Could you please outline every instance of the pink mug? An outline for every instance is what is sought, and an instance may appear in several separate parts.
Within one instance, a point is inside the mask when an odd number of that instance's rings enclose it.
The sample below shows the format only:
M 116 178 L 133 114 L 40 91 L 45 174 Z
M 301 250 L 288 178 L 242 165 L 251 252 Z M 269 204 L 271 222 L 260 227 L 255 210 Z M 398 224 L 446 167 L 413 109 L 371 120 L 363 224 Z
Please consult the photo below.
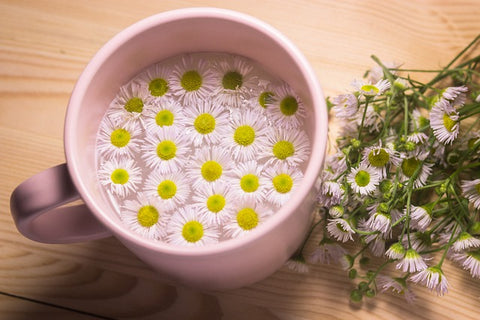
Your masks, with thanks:
M 145 19 L 125 29 L 105 44 L 92 59 L 78 80 L 70 98 L 65 121 L 64 144 L 67 163 L 46 170 L 30 178 L 15 189 L 11 197 L 11 211 L 18 229 L 25 236 L 33 240 L 46 243 L 68 243 L 98 239 L 113 235 L 142 260 L 170 279 L 189 286 L 204 289 L 231 289 L 251 284 L 272 274 L 293 254 L 305 236 L 315 204 L 316 185 L 325 155 L 327 136 L 327 110 L 322 92 L 314 73 L 304 56 L 286 37 L 265 23 L 247 15 L 227 10 L 212 8 L 189 8 L 160 13 Z M 210 52 L 232 53 L 256 60 L 269 72 L 287 81 L 299 95 L 307 108 L 305 127 L 311 143 L 311 152 L 301 184 L 288 202 L 263 224 L 246 236 L 203 247 L 177 247 L 161 242 L 153 242 L 139 236 L 124 225 L 100 190 L 96 175 L 95 148 L 96 133 L 104 113 L 121 86 L 146 67 L 172 56 L 188 52 Z M 86 205 L 64 206 L 80 197 Z

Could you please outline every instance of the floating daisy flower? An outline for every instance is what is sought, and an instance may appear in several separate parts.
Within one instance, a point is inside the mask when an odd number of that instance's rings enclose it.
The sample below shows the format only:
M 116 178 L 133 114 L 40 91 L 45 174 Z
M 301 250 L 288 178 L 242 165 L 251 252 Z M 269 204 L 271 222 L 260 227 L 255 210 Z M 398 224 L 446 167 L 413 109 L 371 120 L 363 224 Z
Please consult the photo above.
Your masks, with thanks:
M 310 151 L 310 145 L 308 137 L 304 131 L 296 130 L 280 130 L 274 129 L 268 131 L 266 135 L 266 141 L 264 149 L 258 155 L 261 159 L 266 158 L 267 160 L 266 165 L 276 165 L 285 163 L 291 166 L 297 166 L 308 159 Z
M 379 145 L 372 146 L 364 149 L 362 160 L 362 163 L 376 169 L 381 179 L 385 178 L 387 174 L 387 168 L 391 165 L 398 166 L 400 162 L 400 158 L 397 151 L 387 147 L 383 147 L 381 143 L 377 144 Z
M 150 95 L 154 97 L 166 97 L 170 95 L 171 91 L 170 89 L 169 78 L 171 74 L 171 69 L 164 64 L 157 64 L 150 68 L 149 68 L 133 80 L 138 83 L 143 87 L 145 91 L 149 92 Z
M 453 250 L 458 252 L 461 251 L 467 250 L 473 248 L 479 248 L 480 246 L 480 239 L 477 239 L 467 232 L 463 231 L 459 235 L 457 239 L 453 244 L 452 246 Z
M 197 101 L 196 103 L 186 108 L 184 112 L 186 118 L 185 135 L 190 137 L 196 147 L 206 144 L 217 144 L 228 135 L 228 127 L 229 117 L 227 109 L 226 109 L 220 105 L 213 104 L 209 101 Z
M 422 257 L 417 251 L 412 248 L 411 248 L 407 250 L 403 259 L 398 262 L 396 266 L 397 269 L 402 269 L 403 272 L 415 272 L 423 270 L 427 268 L 427 266 Z
M 143 123 L 142 115 L 146 109 L 145 106 L 148 102 L 148 93 L 139 85 L 133 82 L 131 82 L 121 87 L 118 94 L 112 102 L 107 112 L 107 116 L 111 118 L 116 123 L 129 123 L 138 120 L 142 125 Z
M 160 171 L 160 173 L 169 173 L 177 170 L 184 165 L 184 163 L 188 160 L 187 155 L 190 150 L 186 136 L 174 130 L 164 130 L 147 136 L 145 139 L 145 143 L 142 147 L 143 152 L 142 157 L 145 161 L 148 167 Z
M 348 119 L 356 115 L 358 108 L 358 100 L 356 96 L 352 94 L 343 94 L 337 96 L 333 98 L 333 106 L 332 110 L 334 111 L 337 118 L 343 118 Z
M 212 244 L 218 242 L 219 232 L 216 226 L 209 224 L 207 220 L 196 212 L 196 210 L 190 206 L 179 208 L 177 212 L 172 217 L 169 222 L 167 229 L 167 241 L 173 245 L 188 246 L 202 246 Z
M 257 78 L 253 73 L 253 67 L 246 62 L 245 60 L 238 57 L 226 57 L 215 64 L 216 76 L 216 88 L 213 93 L 214 100 L 219 104 L 231 107 L 239 107 L 245 98 L 257 85 Z
M 232 169 L 232 173 L 231 186 L 232 190 L 241 201 L 253 200 L 259 203 L 264 201 L 268 181 L 262 174 L 262 168 L 255 160 L 251 160 L 244 163 L 240 162 L 236 167 Z
M 306 116 L 305 106 L 293 90 L 288 85 L 284 84 L 275 89 L 274 96 L 277 98 L 271 103 L 267 104 L 267 109 L 268 115 L 271 119 L 275 127 L 288 130 L 300 127 L 303 123 L 303 121 Z
M 166 212 L 177 208 L 185 204 L 189 198 L 190 192 L 189 182 L 181 172 L 177 172 L 162 174 L 156 171 L 154 171 L 149 174 L 145 184 L 145 192 L 149 197 L 156 198 Z
M 217 183 L 198 189 L 193 198 L 193 202 L 199 213 L 205 217 L 206 221 L 210 224 L 214 224 L 219 226 L 223 225 L 226 221 L 230 220 L 234 213 L 236 205 L 236 201 L 235 196 L 228 185 L 224 183 Z
M 126 200 L 121 213 L 121 218 L 131 230 L 149 239 L 161 240 L 166 234 L 165 227 L 169 217 L 164 214 L 163 208 L 155 198 L 149 197 L 143 194 L 139 194 L 135 200 Z
M 193 189 L 198 189 L 203 188 L 213 183 L 224 180 L 226 176 L 229 176 L 231 172 L 231 159 L 226 150 L 216 146 L 212 147 L 205 147 L 197 151 L 197 152 L 186 167 L 188 176 L 193 180 L 192 185 Z
M 185 116 L 183 113 L 181 105 L 176 102 L 177 101 L 166 99 L 162 99 L 153 101 L 149 109 L 145 113 L 145 118 L 144 122 L 146 131 L 151 134 L 161 131 L 165 129 L 173 129 L 177 131 L 181 130 L 185 127 L 186 121 Z
M 100 183 L 104 186 L 113 194 L 123 198 L 131 193 L 136 192 L 136 188 L 141 182 L 141 172 L 140 168 L 134 166 L 134 161 L 129 159 L 113 159 L 104 163 L 100 166 L 98 171 L 99 175 Z
M 225 235 L 231 238 L 236 238 L 247 234 L 262 224 L 267 217 L 273 214 L 273 211 L 269 208 L 255 202 L 256 201 L 248 200 L 243 202 L 241 206 L 237 206 L 236 210 L 234 212 L 233 216 L 228 223 L 224 225 Z
M 298 186 L 303 176 L 302 172 L 297 168 L 289 166 L 285 163 L 280 165 L 272 167 L 267 167 L 264 172 L 265 177 L 269 180 L 268 187 L 266 194 L 266 199 L 273 204 L 279 206 L 283 205 L 289 199 L 291 195 Z
M 480 209 L 480 179 L 477 179 L 473 180 L 465 180 L 461 182 L 461 186 L 463 194 L 476 209 Z
M 349 223 L 344 219 L 339 218 L 341 219 L 330 219 L 327 225 L 327 230 L 332 237 L 341 242 L 346 242 L 350 240 L 353 240 L 353 236 L 354 232 Z
M 423 161 L 428 154 L 419 153 L 416 155 L 408 156 L 403 159 L 400 165 L 401 171 L 401 180 L 402 182 L 411 180 L 415 173 L 418 171 L 413 183 L 414 188 L 418 188 L 424 186 L 427 180 L 431 173 L 433 164 L 424 162 Z
M 267 108 L 268 105 L 275 103 L 276 98 L 274 92 L 273 85 L 268 81 L 259 78 L 257 88 L 248 102 L 248 106 L 250 106 L 253 110 L 261 112 L 263 114 Z
M 265 125 L 265 120 L 258 112 L 246 109 L 241 112 L 234 112 L 231 116 L 231 120 L 228 127 L 228 132 L 225 136 L 219 137 L 222 139 L 220 145 L 229 151 L 232 155 L 232 157 L 240 162 L 242 162 L 254 159 L 258 154 L 266 148 L 266 138 L 267 128 Z
M 361 165 L 355 169 L 354 167 L 347 177 L 347 181 L 351 186 L 353 190 L 361 195 L 367 195 L 373 193 L 380 182 L 380 178 L 377 172 L 372 168 L 363 164 L 359 164 Z
M 379 80 L 374 85 L 373 83 L 369 81 L 355 80 L 352 82 L 352 86 L 357 89 L 357 93 L 358 92 L 362 95 L 369 97 L 374 97 L 382 94 L 387 90 L 390 88 L 390 83 L 387 79 L 383 79 Z
M 319 245 L 311 254 L 309 258 L 309 263 L 320 263 L 324 264 L 337 263 L 347 252 L 343 247 L 329 238 L 326 237 L 321 240 Z
M 99 151 L 100 155 L 108 159 L 114 158 L 125 157 L 123 156 L 133 157 L 134 154 L 139 151 L 139 146 L 141 141 L 138 137 L 141 133 L 139 126 L 135 124 L 125 125 L 127 124 L 116 124 L 107 117 L 102 121 L 97 138 L 97 150 Z
M 187 55 L 182 57 L 182 59 L 172 68 L 172 75 L 169 80 L 171 90 L 174 95 L 178 97 L 182 103 L 188 106 L 193 105 L 199 101 L 207 98 L 213 89 L 215 84 L 215 78 L 209 63 L 205 60 L 192 58 L 193 57 Z
M 434 105 L 430 112 L 430 124 L 433 130 L 433 132 L 437 140 L 444 144 L 449 144 L 453 142 L 457 137 L 459 132 L 460 125 L 459 124 L 459 115 L 457 111 L 452 107 L 448 101 L 442 99 Z
M 444 293 L 448 292 L 448 282 L 441 268 L 436 266 L 432 266 L 425 269 L 414 275 L 410 277 L 410 280 L 415 283 L 419 283 L 424 285 L 432 291 L 435 290 L 437 293 L 437 295 L 444 295 Z

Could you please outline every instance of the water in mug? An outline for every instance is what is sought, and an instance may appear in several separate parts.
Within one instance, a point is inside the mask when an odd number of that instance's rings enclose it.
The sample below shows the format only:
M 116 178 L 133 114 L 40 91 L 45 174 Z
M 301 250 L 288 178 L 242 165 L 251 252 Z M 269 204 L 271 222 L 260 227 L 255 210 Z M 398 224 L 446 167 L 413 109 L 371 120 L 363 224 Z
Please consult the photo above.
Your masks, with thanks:
M 128 228 L 154 241 L 162 241 L 177 245 L 194 246 L 205 245 L 232 238 L 244 236 L 263 223 L 283 205 L 301 182 L 304 168 L 310 152 L 310 143 L 303 124 L 307 112 L 301 100 L 287 83 L 267 72 L 257 63 L 244 57 L 219 53 L 195 53 L 174 57 L 149 67 L 121 88 L 106 112 L 97 135 L 97 173 L 101 187 Z

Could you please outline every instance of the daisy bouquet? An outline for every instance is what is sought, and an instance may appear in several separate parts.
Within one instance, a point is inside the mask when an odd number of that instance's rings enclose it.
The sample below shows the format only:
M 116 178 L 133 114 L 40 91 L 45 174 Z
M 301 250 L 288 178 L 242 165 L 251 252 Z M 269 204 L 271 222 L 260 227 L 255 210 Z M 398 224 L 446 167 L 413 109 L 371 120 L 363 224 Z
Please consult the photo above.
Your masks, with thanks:
M 448 291 L 448 280 L 441 267 L 448 258 L 476 278 L 480 277 L 480 155 L 480 56 L 471 57 L 471 52 L 480 40 L 479 35 L 442 70 L 410 70 L 382 63 L 377 57 L 371 56 L 378 66 L 365 74 L 364 80 L 354 81 L 352 91 L 327 100 L 331 112 L 335 115 L 339 130 L 335 153 L 326 160 L 319 197 L 320 216 L 311 230 L 321 235 L 318 245 L 307 256 L 302 247 L 288 264 L 306 271 L 307 262 L 340 263 L 355 284 L 350 296 L 352 301 L 360 301 L 364 296 L 373 297 L 379 292 L 392 292 L 403 296 L 410 301 L 414 298 L 410 283 L 422 284 L 441 296 Z M 427 84 L 413 79 L 411 75 L 418 72 L 435 74 Z

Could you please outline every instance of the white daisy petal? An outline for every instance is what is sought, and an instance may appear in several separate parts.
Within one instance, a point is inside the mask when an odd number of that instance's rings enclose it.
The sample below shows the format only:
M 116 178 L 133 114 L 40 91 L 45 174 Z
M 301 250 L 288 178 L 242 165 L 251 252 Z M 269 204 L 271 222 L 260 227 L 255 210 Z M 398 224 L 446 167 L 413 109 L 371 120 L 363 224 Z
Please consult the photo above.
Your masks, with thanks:
M 173 129 L 177 131 L 181 131 L 185 126 L 187 122 L 181 106 L 176 101 L 168 99 L 157 99 L 152 102 L 150 107 L 145 113 L 145 118 L 144 122 L 146 131 L 150 134 L 155 134 L 153 133 L 159 132 L 165 129 Z
M 226 237 L 235 238 L 246 235 L 260 225 L 264 223 L 265 219 L 269 216 L 273 214 L 273 212 L 270 208 L 256 202 L 252 200 L 247 200 L 236 206 L 234 213 L 229 222 L 224 226 L 225 233 Z
M 477 179 L 469 181 L 467 180 L 462 181 L 461 184 L 462 191 L 464 195 L 473 205 L 476 209 L 480 209 L 480 179 Z
M 145 187 L 145 192 L 148 196 L 157 200 L 165 211 L 171 211 L 186 204 L 189 198 L 190 192 L 190 188 L 189 183 L 190 183 L 182 172 L 177 172 L 162 174 L 156 171 L 151 172 L 146 180 Z
M 232 169 L 232 177 L 230 180 L 230 184 L 233 192 L 238 196 L 241 201 L 253 200 L 258 203 L 264 202 L 268 183 L 268 179 L 262 175 L 262 168 L 255 160 L 251 160 L 244 163 L 240 162 L 236 167 Z
M 380 177 L 376 171 L 370 167 L 360 163 L 360 167 L 355 168 L 354 167 L 347 177 L 347 181 L 351 186 L 354 192 L 358 193 L 362 195 L 367 195 L 373 193 L 376 189 L 379 183 Z
M 288 130 L 301 127 L 306 116 L 306 110 L 304 104 L 297 95 L 286 83 L 277 87 L 274 92 L 275 99 L 273 103 L 267 104 L 267 115 L 271 120 L 274 127 L 281 128 Z
M 332 237 L 341 242 L 346 242 L 350 240 L 353 240 L 353 236 L 354 232 L 349 223 L 344 219 L 338 218 L 340 219 L 330 219 L 327 225 L 327 230 Z
M 167 97 L 171 96 L 171 86 L 169 80 L 172 71 L 169 65 L 167 65 L 164 63 L 159 63 L 150 67 L 132 80 L 137 83 L 141 86 L 144 91 L 148 92 L 150 96 L 157 98 L 162 97 Z
M 460 126 L 459 121 L 459 115 L 457 111 L 453 108 L 447 100 L 442 99 L 433 106 L 430 112 L 430 124 L 433 130 L 433 132 L 437 140 L 444 144 L 450 144 L 457 138 L 459 131 Z
M 126 156 L 132 158 L 139 150 L 139 146 L 142 140 L 138 138 L 141 134 L 141 130 L 138 125 L 134 123 L 129 124 L 115 124 L 110 118 L 105 117 L 100 126 L 97 136 L 97 145 L 96 147 L 101 157 L 105 157 L 107 159 L 117 158 Z
M 138 186 L 142 181 L 140 168 L 134 166 L 134 161 L 130 159 L 113 159 L 100 165 L 98 171 L 100 183 L 107 188 L 107 190 L 113 194 L 123 198 L 131 193 L 136 192 Z
M 236 199 L 234 194 L 228 185 L 224 183 L 219 182 L 197 190 L 197 193 L 193 197 L 193 203 L 196 209 L 206 220 L 210 224 L 220 226 L 232 218 L 236 207 Z
M 266 137 L 266 141 L 264 149 L 258 155 L 260 159 L 266 159 L 266 165 L 276 165 L 285 163 L 291 166 L 298 166 L 308 159 L 310 152 L 310 143 L 308 137 L 304 131 L 296 130 L 286 130 L 272 129 L 267 132 Z
M 268 180 L 268 188 L 266 194 L 266 199 L 273 204 L 279 206 L 283 205 L 291 196 L 295 190 L 299 185 L 301 180 L 303 177 L 303 173 L 297 168 L 289 166 L 285 163 L 276 166 L 270 167 L 266 167 L 264 171 L 264 175 Z
M 196 151 L 196 152 L 189 163 L 186 167 L 186 171 L 192 182 L 192 189 L 195 190 L 206 187 L 214 183 L 222 181 L 226 181 L 231 174 L 231 169 L 232 161 L 230 156 L 227 151 L 219 147 L 216 146 L 212 147 L 204 147 Z
M 396 266 L 397 269 L 401 269 L 404 272 L 415 272 L 423 270 L 427 268 L 427 266 L 422 257 L 417 251 L 412 248 L 411 248 L 406 251 L 406 252 L 402 260 L 399 261 Z
M 111 118 L 116 123 L 124 124 L 125 123 L 138 122 L 143 126 L 143 121 L 142 116 L 146 110 L 149 102 L 148 93 L 139 85 L 133 82 L 130 82 L 120 88 L 119 92 L 111 104 L 107 112 L 107 116 Z
M 423 270 L 416 274 L 410 277 L 411 282 L 419 283 L 424 285 L 431 290 L 435 290 L 437 293 L 437 295 L 443 295 L 448 292 L 448 282 L 441 268 L 433 266 Z

